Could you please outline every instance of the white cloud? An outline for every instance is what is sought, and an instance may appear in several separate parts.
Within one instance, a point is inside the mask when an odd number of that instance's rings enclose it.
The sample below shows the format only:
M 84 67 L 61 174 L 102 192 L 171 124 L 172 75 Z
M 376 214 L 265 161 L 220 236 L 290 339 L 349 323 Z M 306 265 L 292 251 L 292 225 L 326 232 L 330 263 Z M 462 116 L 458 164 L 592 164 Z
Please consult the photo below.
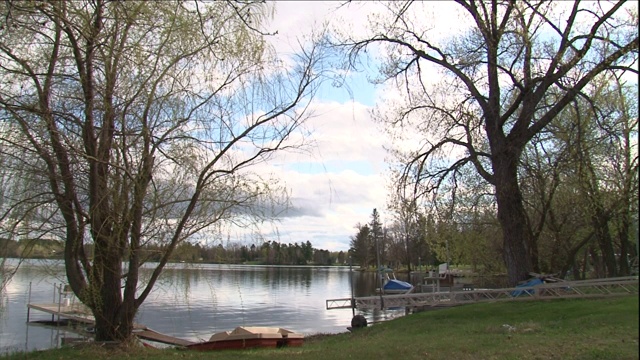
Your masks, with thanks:
M 271 39 L 271 43 L 279 50 L 286 52 L 297 47 L 297 40 L 301 39 L 315 31 L 322 29 L 325 25 L 335 31 L 344 31 L 354 35 L 365 34 L 369 32 L 369 15 L 384 9 L 382 4 L 373 2 L 361 3 L 349 3 L 341 1 L 276 1 L 276 11 L 273 19 L 267 29 L 279 32 Z
M 387 197 L 387 166 L 384 161 L 387 155 L 382 146 L 388 141 L 377 125 L 373 122 L 370 111 L 376 97 L 380 100 L 385 96 L 360 77 L 356 83 L 349 83 L 353 97 L 346 90 L 323 85 L 309 108 L 315 114 L 306 125 L 310 131 L 311 146 L 304 151 L 287 152 L 276 154 L 272 160 L 252 169 L 261 173 L 272 174 L 283 180 L 290 192 L 292 209 L 274 225 L 264 225 L 259 232 L 263 240 L 275 240 L 287 243 L 310 241 L 314 247 L 336 251 L 348 249 L 350 237 L 356 233 L 355 224 L 368 222 L 373 208 L 377 208 L 383 218 L 391 218 L 385 212 Z M 319 31 L 326 23 L 331 29 L 342 31 L 356 37 L 364 36 L 369 32 L 370 14 L 384 9 L 383 5 L 376 3 L 356 3 L 304 1 L 286 2 L 276 2 L 276 12 L 272 23 L 266 29 L 279 32 L 268 40 L 279 54 L 289 55 L 300 48 L 299 42 L 307 41 L 314 30 Z M 437 21 L 451 24 L 448 4 L 441 12 L 442 4 L 428 6 L 428 12 L 438 13 Z M 251 240 L 257 239 L 254 233 Z
M 266 225 L 259 231 L 264 240 L 275 240 L 288 243 L 310 241 L 315 247 L 334 251 L 347 250 L 349 246 L 349 237 L 355 233 L 354 225 L 367 222 L 373 208 L 384 209 L 386 198 L 386 184 L 383 142 L 384 138 L 377 130 L 371 119 L 368 107 L 361 104 L 314 101 L 311 108 L 315 116 L 308 121 L 307 126 L 312 132 L 312 145 L 306 151 L 284 152 L 277 154 L 272 160 L 253 169 L 258 172 L 272 174 L 284 181 L 291 197 L 291 208 L 274 227 Z

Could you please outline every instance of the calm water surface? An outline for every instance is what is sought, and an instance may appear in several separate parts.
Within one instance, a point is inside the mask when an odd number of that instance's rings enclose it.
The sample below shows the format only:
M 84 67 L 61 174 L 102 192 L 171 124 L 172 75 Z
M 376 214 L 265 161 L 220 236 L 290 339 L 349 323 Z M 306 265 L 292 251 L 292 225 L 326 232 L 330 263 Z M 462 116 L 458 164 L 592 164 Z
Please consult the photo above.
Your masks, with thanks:
M 308 335 L 318 333 L 343 333 L 350 324 L 352 313 L 351 309 L 325 310 L 325 300 L 335 298 L 347 298 L 351 296 L 351 277 L 355 296 L 370 296 L 376 287 L 376 275 L 371 273 L 349 272 L 348 267 L 300 267 L 174 264 L 169 266 L 139 311 L 135 321 L 162 333 L 195 341 L 208 339 L 213 333 L 232 329 L 238 326 L 271 326 L 285 328 Z M 27 323 L 27 302 L 42 303 L 53 302 L 55 285 L 66 283 L 62 262 L 31 260 L 21 266 L 4 293 L 0 294 L 0 353 L 58 347 L 63 337 L 79 336 L 62 328 Z M 404 315 L 404 310 L 389 311 L 357 312 L 366 316 L 370 324 Z M 31 311 L 30 320 L 51 320 L 51 316 L 37 311 Z

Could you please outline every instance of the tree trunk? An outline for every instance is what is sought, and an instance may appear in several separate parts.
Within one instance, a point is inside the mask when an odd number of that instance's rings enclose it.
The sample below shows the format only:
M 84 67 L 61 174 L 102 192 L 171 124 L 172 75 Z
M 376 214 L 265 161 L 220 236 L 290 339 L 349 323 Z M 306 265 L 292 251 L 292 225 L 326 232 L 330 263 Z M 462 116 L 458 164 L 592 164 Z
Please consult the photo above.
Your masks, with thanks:
M 410 244 L 411 244 L 410 238 L 408 234 L 406 234 L 405 237 L 405 250 L 407 265 L 408 269 L 409 279 L 411 279 L 411 273 L 412 269 L 411 267 L 413 256 L 412 258 L 412 253 Z
M 630 269 L 630 265 L 628 260 L 630 253 L 630 243 L 628 239 L 630 238 L 629 230 L 630 226 L 629 218 L 626 213 L 622 215 L 621 224 L 619 232 L 620 249 L 619 268 L 618 276 L 629 276 L 631 272 Z
M 571 269 L 572 270 L 573 280 L 580 280 L 584 279 L 581 277 L 580 269 L 577 260 L 576 262 L 574 258 Z M 563 275 L 562 273 L 560 278 L 565 279 L 564 274 Z
M 574 278 L 577 280 L 581 279 L 581 277 L 575 274 L 579 274 L 576 269 L 577 269 L 577 262 L 576 258 L 581 249 L 588 245 L 595 235 L 596 234 L 592 231 L 580 241 L 577 245 L 572 247 L 568 252 L 565 262 L 565 264 L 561 269 L 561 276 L 565 275 L 572 267 L 574 270 Z M 586 256 L 584 261 L 586 264 Z M 587 252 L 585 249 L 585 255 Z
M 533 236 L 531 236 L 531 240 L 528 246 L 529 253 L 529 257 L 532 264 L 532 268 L 534 272 L 539 273 L 541 272 L 539 257 L 538 244 L 538 238 Z
M 600 278 L 605 277 L 605 272 L 603 268 L 605 266 L 602 264 L 602 260 L 601 258 L 593 246 L 592 246 L 590 247 L 589 248 L 589 253 L 594 270 L 594 273 L 596 278 Z
M 592 218 L 594 228 L 599 247 L 602 255 L 602 261 L 604 266 L 603 273 L 606 271 L 606 276 L 611 277 L 615 277 L 618 273 L 614 247 L 613 249 L 613 240 L 610 233 L 608 216 L 605 213 L 601 205 L 599 203 L 594 205 L 595 209 Z
M 581 275 L 579 279 L 582 280 L 586 279 L 586 275 L 589 262 L 590 250 L 589 246 L 585 251 L 584 253 L 583 260 L 582 264 Z
M 95 290 L 99 295 L 93 307 L 93 311 L 96 321 L 96 328 L 95 341 L 127 341 L 131 335 L 133 328 L 135 314 L 137 310 L 134 297 L 122 298 L 122 259 L 117 249 L 111 248 L 107 250 L 103 249 L 98 250 L 98 246 L 96 249 L 96 262 L 100 262 L 100 266 L 103 270 L 102 275 L 102 281 L 95 282 L 100 284 L 100 288 Z M 99 276 L 97 273 L 93 276 Z
M 494 164 L 495 185 L 498 216 L 503 232 L 503 251 L 504 261 L 507 269 L 508 281 L 511 286 L 515 286 L 519 282 L 527 279 L 532 269 L 530 254 L 527 248 L 530 233 L 527 229 L 527 224 L 522 195 L 518 183 L 517 169 L 518 157 L 515 153 L 495 157 Z

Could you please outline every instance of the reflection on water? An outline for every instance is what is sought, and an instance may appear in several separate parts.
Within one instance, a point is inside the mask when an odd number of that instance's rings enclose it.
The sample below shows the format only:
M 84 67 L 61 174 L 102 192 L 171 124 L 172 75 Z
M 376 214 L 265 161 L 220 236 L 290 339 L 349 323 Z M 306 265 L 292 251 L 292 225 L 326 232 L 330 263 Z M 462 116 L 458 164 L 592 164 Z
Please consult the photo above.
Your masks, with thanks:
M 276 326 L 307 334 L 344 332 L 350 324 L 352 313 L 350 309 L 326 310 L 325 299 L 351 297 L 351 273 L 355 297 L 371 295 L 377 283 L 375 274 L 355 271 L 350 273 L 346 267 L 308 267 L 170 264 L 137 314 L 136 322 L 163 333 L 196 341 L 208 338 L 212 333 L 232 329 L 238 326 Z M 0 354 L 9 351 L 41 349 L 59 346 L 60 338 L 78 336 L 65 328 L 45 327 L 26 323 L 30 283 L 32 303 L 48 303 L 53 301 L 55 285 L 64 282 L 64 268 L 62 262 L 48 261 L 31 261 L 22 265 L 0 299 L 3 308 L 0 312 Z M 403 315 L 404 310 L 363 312 L 370 324 Z M 33 311 L 30 315 L 30 320 L 51 320 L 51 316 Z M 150 275 L 150 267 L 142 270 L 142 277 Z

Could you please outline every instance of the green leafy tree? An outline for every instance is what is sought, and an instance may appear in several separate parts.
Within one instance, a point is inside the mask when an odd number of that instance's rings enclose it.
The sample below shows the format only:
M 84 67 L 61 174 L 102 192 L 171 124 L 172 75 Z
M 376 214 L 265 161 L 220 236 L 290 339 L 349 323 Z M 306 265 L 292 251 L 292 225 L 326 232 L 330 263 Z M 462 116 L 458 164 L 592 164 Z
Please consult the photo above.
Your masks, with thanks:
M 307 263 L 311 262 L 313 258 L 313 255 L 314 249 L 310 241 L 307 240 L 306 242 L 302 244 L 302 249 L 304 260 Z
M 99 1 L 3 2 L 0 6 L 0 83 L 1 146 L 25 153 L 16 159 L 24 164 L 15 175 L 27 174 L 35 177 L 45 190 L 21 199 L 16 193 L 15 202 L 43 210 L 46 221 L 31 226 L 56 234 L 64 241 L 66 274 L 72 290 L 96 317 L 96 340 L 124 340 L 130 337 L 136 312 L 144 302 L 174 251 L 196 234 L 215 233 L 224 223 L 247 226 L 274 213 L 269 205 L 286 201 L 278 183 L 251 173 L 251 165 L 267 160 L 276 151 L 303 145 L 292 137 L 306 118 L 306 103 L 312 98 L 315 80 L 322 75 L 317 48 L 303 49 L 289 69 L 269 52 L 261 27 L 270 5 L 250 2 Z M 147 280 L 138 274 L 149 243 L 158 246 L 158 263 Z
M 372 239 L 370 227 L 367 224 L 363 225 L 358 224 L 356 227 L 358 230 L 357 234 L 351 238 L 349 251 L 354 262 L 360 265 L 361 268 L 367 268 L 371 262 L 375 260 L 371 251 L 372 247 Z
M 380 219 L 380 216 L 377 209 L 373 209 L 369 225 L 371 241 L 370 239 L 371 248 L 370 251 L 374 256 L 373 260 L 376 261 L 376 266 L 381 266 L 386 263 L 387 247 L 386 234 Z
M 549 127 L 547 139 L 536 139 L 536 154 L 526 157 L 527 183 L 531 184 L 531 194 L 539 196 L 528 203 L 531 212 L 548 221 L 538 221 L 536 234 L 542 234 L 540 248 L 554 264 L 546 264 L 547 269 L 564 274 L 571 268 L 577 269 L 576 256 L 590 247 L 598 266 L 597 276 L 629 275 L 629 260 L 635 253 L 630 219 L 636 210 L 638 182 L 638 154 L 631 149 L 637 146 L 637 103 L 629 100 L 637 98 L 636 86 L 625 86 L 614 76 L 600 76 L 589 88 L 585 89 L 588 99 L 576 99 L 571 106 L 560 114 L 557 121 Z M 551 242 L 542 236 L 549 234 L 560 236 L 562 227 L 566 228 L 563 238 L 565 243 Z M 547 148 L 555 149 L 553 156 L 542 151 Z M 547 245 L 551 250 L 544 249 Z
M 409 272 L 412 264 L 417 264 L 420 253 L 413 250 L 419 247 L 417 243 L 420 238 L 418 231 L 417 219 L 419 215 L 416 203 L 412 198 L 408 198 L 404 196 L 398 195 L 391 200 L 389 208 L 392 213 L 394 218 L 394 222 L 390 229 L 393 238 L 392 243 L 395 250 L 395 260 L 407 265 Z

